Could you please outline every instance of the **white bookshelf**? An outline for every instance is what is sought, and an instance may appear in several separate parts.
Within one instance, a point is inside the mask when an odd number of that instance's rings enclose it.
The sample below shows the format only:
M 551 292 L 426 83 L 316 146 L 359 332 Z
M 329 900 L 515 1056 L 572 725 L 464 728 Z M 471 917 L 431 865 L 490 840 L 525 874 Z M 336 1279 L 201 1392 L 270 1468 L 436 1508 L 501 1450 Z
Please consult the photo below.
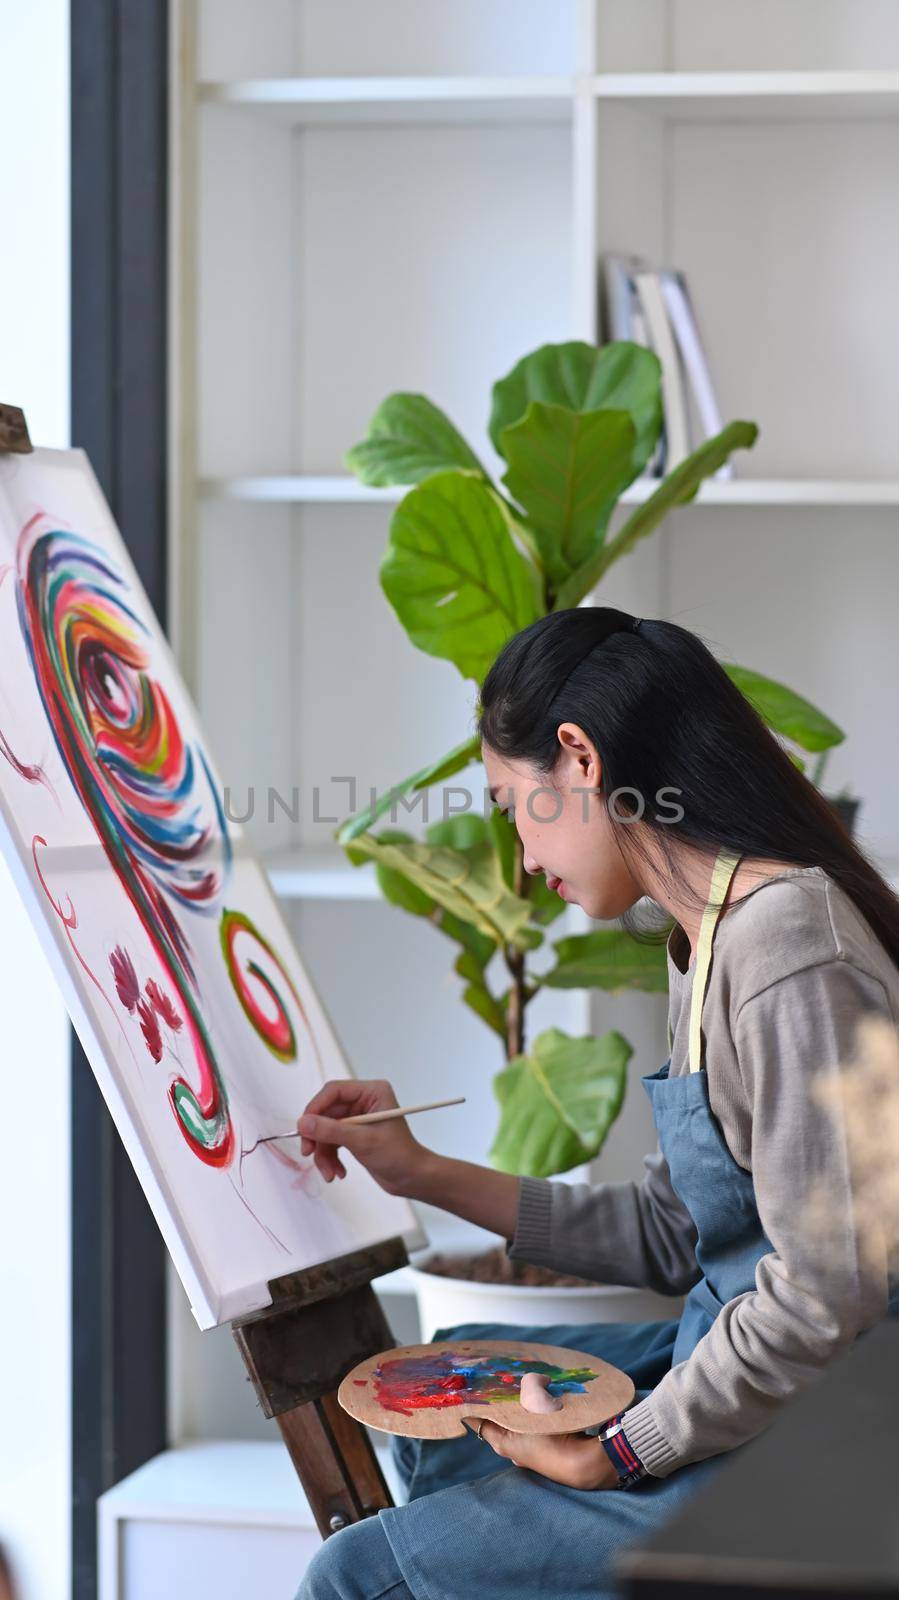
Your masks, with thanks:
M 197 85 L 198 100 L 211 104 L 242 106 L 272 114 L 297 126 L 470 121 L 487 125 L 508 120 L 570 122 L 584 81 L 575 77 L 305 77 L 205 81 Z M 815 72 L 711 72 L 599 73 L 587 79 L 587 91 L 600 103 L 630 104 L 666 117 L 731 121 L 752 118 L 852 117 L 872 118 L 895 114 L 899 97 L 899 70 Z
M 711 482 L 611 576 L 603 601 L 691 626 L 722 655 L 776 676 L 825 707 L 851 734 L 828 768 L 830 788 L 849 780 L 862 797 L 860 836 L 879 859 L 899 859 L 899 753 L 891 736 L 897 675 L 899 453 L 895 432 L 899 307 L 892 280 L 899 253 L 899 9 L 894 0 L 453 0 L 172 0 L 170 632 L 224 778 L 238 792 L 300 789 L 299 815 L 255 813 L 248 825 L 357 1073 L 390 1077 L 409 1098 L 436 1098 L 463 1078 L 464 1118 L 437 1112 L 431 1138 L 448 1153 L 482 1160 L 495 1126 L 496 1039 L 460 1005 L 449 943 L 380 900 L 372 868 L 352 868 L 309 802 L 320 784 L 326 815 L 352 810 L 332 779 L 350 774 L 381 792 L 470 733 L 475 692 L 448 665 L 414 651 L 379 590 L 378 569 L 399 490 L 369 490 L 347 474 L 343 458 L 389 391 L 422 391 L 444 408 L 492 470 L 502 472 L 485 439 L 491 384 L 544 341 L 597 338 L 597 258 L 604 249 L 639 253 L 687 272 L 725 416 L 759 423 L 756 449 L 735 454 L 735 479 Z M 553 1022 L 576 1033 L 620 1027 L 649 1071 L 664 1048 L 664 1003 L 575 993 L 541 996 L 529 1014 L 533 1033 Z M 595 1172 L 612 1180 L 636 1175 L 654 1136 L 649 1109 L 634 1086 Z M 550 936 L 586 926 L 572 906 Z M 623 498 L 633 506 L 656 486 L 641 480 Z
M 899 71 L 872 71 L 790 72 L 764 71 L 617 73 L 599 73 L 591 80 L 596 101 L 628 105 L 671 119 L 727 121 L 784 118 L 873 118 L 896 115 L 899 104 Z
M 297 126 L 334 125 L 360 125 L 468 121 L 480 123 L 551 121 L 566 122 L 572 115 L 573 80 L 557 77 L 424 77 L 386 78 L 369 76 L 354 78 L 314 78 L 308 77 L 207 82 L 198 85 L 198 98 L 209 103 L 239 105 L 269 112 Z
M 692 506 L 699 506 L 887 506 L 899 505 L 899 480 L 771 480 L 744 478 L 703 482 Z M 407 491 L 401 487 L 373 488 L 352 477 L 336 475 L 330 476 L 268 476 L 201 479 L 197 488 L 202 497 L 249 502 L 295 504 L 396 504 Z M 656 488 L 658 480 L 641 479 L 630 485 L 621 497 L 622 505 L 641 504 Z

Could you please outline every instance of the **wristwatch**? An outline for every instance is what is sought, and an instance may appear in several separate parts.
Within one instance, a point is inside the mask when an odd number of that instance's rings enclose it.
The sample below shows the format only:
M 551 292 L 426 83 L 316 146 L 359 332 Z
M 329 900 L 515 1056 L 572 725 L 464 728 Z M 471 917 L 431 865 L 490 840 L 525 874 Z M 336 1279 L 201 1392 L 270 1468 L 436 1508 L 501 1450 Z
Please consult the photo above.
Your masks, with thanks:
M 639 1460 L 624 1435 L 620 1413 L 601 1427 L 595 1434 L 604 1447 L 618 1474 L 617 1482 L 613 1487 L 619 1489 L 626 1489 L 647 1475 L 647 1470 Z M 615 1437 L 622 1435 L 620 1440 Z

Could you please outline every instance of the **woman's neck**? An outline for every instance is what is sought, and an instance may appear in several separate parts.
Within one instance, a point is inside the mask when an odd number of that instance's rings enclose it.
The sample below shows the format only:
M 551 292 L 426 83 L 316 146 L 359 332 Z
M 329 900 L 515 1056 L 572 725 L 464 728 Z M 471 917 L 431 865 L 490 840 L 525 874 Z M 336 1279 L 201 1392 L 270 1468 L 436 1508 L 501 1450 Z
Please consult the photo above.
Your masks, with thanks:
M 713 871 L 718 854 L 704 855 L 689 849 L 681 853 L 677 864 L 682 879 L 686 881 L 687 889 L 683 889 L 679 880 L 672 883 L 670 871 L 664 861 L 653 877 L 653 886 L 644 890 L 656 903 L 665 907 L 679 926 L 683 937 L 672 936 L 672 954 L 680 970 L 684 972 L 695 956 L 704 907 L 710 897 Z M 802 864 L 744 857 L 740 861 L 731 879 L 722 903 L 721 917 L 736 902 L 761 883 L 795 869 Z M 683 961 L 685 942 L 688 949 L 687 963 Z

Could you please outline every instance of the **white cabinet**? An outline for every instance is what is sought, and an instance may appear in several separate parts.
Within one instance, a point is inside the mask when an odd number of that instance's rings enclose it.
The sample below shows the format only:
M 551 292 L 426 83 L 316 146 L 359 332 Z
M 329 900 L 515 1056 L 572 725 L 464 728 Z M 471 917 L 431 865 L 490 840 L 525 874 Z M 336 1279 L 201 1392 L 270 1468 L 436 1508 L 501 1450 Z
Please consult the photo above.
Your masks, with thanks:
M 100 1498 L 98 1505 L 99 1600 L 197 1600 L 198 1596 L 216 1595 L 216 1600 L 244 1600 L 251 1594 L 265 1595 L 266 1600 L 291 1600 L 321 1539 L 304 1493 L 281 1443 L 215 1441 L 184 1446 L 160 1454 Z M 378 1454 L 396 1503 L 402 1502 L 400 1488 L 384 1451 Z

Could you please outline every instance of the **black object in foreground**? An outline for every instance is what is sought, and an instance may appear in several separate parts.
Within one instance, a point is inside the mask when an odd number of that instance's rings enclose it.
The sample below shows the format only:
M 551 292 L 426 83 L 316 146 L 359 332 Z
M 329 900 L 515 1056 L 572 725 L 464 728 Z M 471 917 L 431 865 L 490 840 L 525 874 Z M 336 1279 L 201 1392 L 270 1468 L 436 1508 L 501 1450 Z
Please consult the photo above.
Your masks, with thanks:
M 624 1595 L 639 1600 L 757 1596 L 769 1600 L 790 1596 L 850 1600 L 899 1595 L 899 1320 L 891 1316 L 861 1336 L 847 1353 L 692 1500 L 685 1510 L 642 1547 L 622 1554 L 616 1568 Z

